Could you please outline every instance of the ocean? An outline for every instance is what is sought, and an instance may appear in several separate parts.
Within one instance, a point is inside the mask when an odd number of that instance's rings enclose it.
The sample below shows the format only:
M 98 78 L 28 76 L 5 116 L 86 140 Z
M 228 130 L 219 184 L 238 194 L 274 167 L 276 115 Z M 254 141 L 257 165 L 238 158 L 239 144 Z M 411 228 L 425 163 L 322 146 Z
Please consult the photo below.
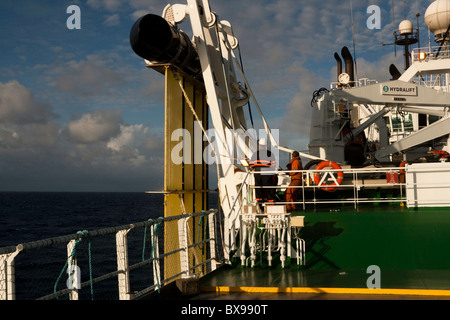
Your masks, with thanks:
M 0 192 L 0 247 L 13 246 L 23 243 L 77 233 L 83 230 L 93 230 L 139 222 L 164 216 L 163 195 L 139 193 L 113 193 L 45 192 Z M 36 299 L 41 296 L 52 293 L 56 282 L 66 261 L 66 244 L 55 246 L 46 249 L 23 251 L 16 258 L 16 288 L 18 300 Z M 114 234 L 107 239 L 92 241 L 92 262 L 94 277 L 117 269 Z M 117 278 L 95 284 L 94 290 L 95 300 L 112 300 L 117 299 Z M 130 264 L 139 262 L 142 256 L 143 238 L 143 228 L 129 236 Z M 82 272 L 82 282 L 89 280 L 88 249 L 88 242 L 84 241 L 77 246 L 78 262 Z M 142 277 L 150 277 L 148 273 L 130 280 L 134 291 L 141 290 Z M 93 299 L 91 290 L 82 288 L 79 299 Z M 57 286 L 59 290 L 64 288 L 67 275 L 63 275 Z M 213 195 L 210 202 L 210 208 L 215 208 L 217 201 Z
M 92 230 L 107 227 L 111 227 L 136 222 L 145 221 L 151 218 L 157 218 L 164 215 L 163 200 L 163 195 L 139 193 L 103 193 L 53 192 L 0 192 L 0 247 L 12 245 L 75 233 L 82 230 Z

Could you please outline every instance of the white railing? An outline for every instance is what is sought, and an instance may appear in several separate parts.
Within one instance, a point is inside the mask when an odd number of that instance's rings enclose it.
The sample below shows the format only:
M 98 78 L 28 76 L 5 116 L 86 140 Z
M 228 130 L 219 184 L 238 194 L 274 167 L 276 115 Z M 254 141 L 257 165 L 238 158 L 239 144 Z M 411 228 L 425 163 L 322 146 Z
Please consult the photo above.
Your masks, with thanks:
M 355 88 L 360 87 L 364 87 L 370 85 L 377 84 L 378 82 L 377 80 L 368 78 L 361 78 L 354 81 L 349 82 L 349 84 L 348 85 L 344 85 L 338 82 L 331 82 L 330 85 L 330 89 L 336 89 L 344 87 L 344 88 L 348 88 L 355 87 Z
M 402 203 L 406 202 L 405 193 L 404 167 L 389 167 L 375 168 L 356 169 L 344 168 L 339 170 L 333 169 L 311 170 L 275 171 L 265 173 L 269 174 L 288 175 L 289 172 L 296 172 L 302 174 L 303 185 L 297 186 L 293 186 L 289 187 L 289 184 L 259 187 L 254 185 L 250 186 L 254 190 L 260 188 L 275 188 L 279 190 L 283 190 L 287 188 L 295 188 L 300 189 L 298 196 L 298 201 L 294 202 L 279 201 L 275 201 L 274 204 L 292 204 L 301 205 L 302 210 L 306 210 L 308 205 L 325 204 L 353 204 L 355 208 L 362 203 L 368 203 L 395 202 Z M 362 196 L 362 191 L 371 189 L 380 189 L 395 190 L 398 194 L 394 197 L 384 197 L 386 198 Z M 326 189 L 335 189 L 335 192 L 347 191 L 352 191 L 350 197 L 337 199 L 332 197 L 327 198 L 323 196 L 327 194 Z M 342 171 L 344 179 L 342 183 L 338 183 L 336 173 Z M 318 197 L 318 192 L 322 192 L 322 197 Z M 316 183 L 314 179 L 315 174 L 318 177 Z M 328 194 L 334 194 L 334 191 Z
M 450 58 L 450 52 L 448 47 L 444 47 L 440 48 L 439 46 L 435 46 L 431 47 L 428 47 L 416 48 L 412 50 L 411 55 L 412 62 L 419 61 L 425 61 L 442 59 L 446 59 Z
M 156 291 L 178 278 L 193 277 L 199 277 L 214 270 L 217 266 L 216 233 L 215 227 L 217 210 L 210 210 L 197 213 L 180 215 L 175 217 L 163 218 L 121 226 L 81 232 L 74 234 L 0 248 L 0 300 L 12 300 L 21 299 L 21 293 L 16 292 L 16 286 L 22 276 L 16 268 L 16 260 L 26 253 L 34 252 L 36 256 L 30 263 L 35 269 L 41 264 L 45 265 L 45 272 L 50 273 L 50 267 L 57 267 L 59 272 L 54 272 L 52 281 L 44 288 L 32 288 L 32 283 L 20 283 L 21 291 L 29 292 L 35 290 L 39 296 L 31 298 L 43 300 L 66 298 L 73 300 L 79 299 L 79 292 L 86 288 L 90 288 L 90 298 L 94 300 L 94 293 L 99 282 L 116 279 L 116 285 L 105 290 L 117 292 L 116 297 L 121 300 L 137 299 L 149 293 Z M 98 265 L 94 267 L 96 257 L 91 249 L 91 243 L 100 243 L 99 251 L 105 251 L 107 246 L 114 246 L 114 239 L 110 236 L 115 236 L 115 257 L 107 257 L 111 261 L 116 260 L 116 270 L 93 276 L 92 267 L 98 269 Z M 178 232 L 172 242 L 179 243 L 178 248 L 169 252 L 164 252 L 162 244 L 166 224 L 174 221 L 178 223 Z M 170 277 L 165 277 L 164 266 L 161 260 L 173 255 L 177 255 L 176 259 L 180 261 L 179 271 L 171 272 Z M 62 260 L 56 260 L 48 257 L 46 253 L 39 254 L 40 250 L 47 248 L 53 253 L 63 248 L 66 243 L 66 257 Z M 80 267 L 77 265 L 81 262 L 89 265 L 89 280 L 81 282 Z M 137 278 L 137 288 L 132 287 L 130 279 L 135 271 L 145 269 L 143 279 Z M 200 217 L 195 235 L 188 225 L 188 220 L 195 217 Z M 88 257 L 81 258 L 81 243 L 88 243 Z M 127 244 L 131 233 L 136 237 L 132 245 Z M 205 254 L 198 255 L 195 251 L 199 246 Z M 130 264 L 132 258 L 140 262 Z M 141 236 L 137 230 L 143 231 L 143 242 Z M 136 248 L 138 243 L 142 248 Z M 42 295 L 43 290 L 48 292 Z M 63 277 L 67 272 L 68 276 Z M 59 253 L 63 256 L 64 252 Z M 194 260 L 196 264 L 192 265 Z

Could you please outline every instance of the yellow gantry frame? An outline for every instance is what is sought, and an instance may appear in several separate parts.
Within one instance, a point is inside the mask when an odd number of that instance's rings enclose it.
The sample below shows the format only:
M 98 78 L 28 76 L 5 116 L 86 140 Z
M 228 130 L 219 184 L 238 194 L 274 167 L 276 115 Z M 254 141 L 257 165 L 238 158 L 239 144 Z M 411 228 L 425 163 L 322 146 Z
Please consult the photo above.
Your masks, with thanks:
M 205 90 L 202 85 L 189 80 L 171 67 L 166 67 L 165 72 L 165 129 L 164 198 L 164 216 L 169 217 L 187 213 L 200 212 L 207 209 L 208 168 L 203 158 L 203 151 L 206 144 L 203 140 L 203 134 L 201 130 L 194 130 L 194 124 L 195 118 L 181 90 L 179 80 L 181 80 L 184 89 L 202 125 L 207 129 L 208 115 Z M 199 223 L 201 217 L 188 219 L 188 245 L 203 240 L 203 230 L 207 229 L 206 217 Z M 179 248 L 178 229 L 177 221 L 166 223 L 164 239 L 165 252 L 170 252 Z M 179 253 L 165 257 L 164 264 L 165 280 L 181 272 Z M 190 267 L 204 260 L 206 255 L 198 246 L 189 251 Z M 184 143 L 179 155 L 184 157 L 182 163 L 177 164 L 172 161 L 172 152 L 176 146 L 178 151 L 180 143 Z M 185 137 L 172 142 L 172 133 L 178 129 L 184 129 L 191 138 Z M 201 148 L 194 148 L 194 141 L 201 142 Z M 199 273 L 200 268 L 192 272 Z M 202 163 L 197 163 L 200 158 Z

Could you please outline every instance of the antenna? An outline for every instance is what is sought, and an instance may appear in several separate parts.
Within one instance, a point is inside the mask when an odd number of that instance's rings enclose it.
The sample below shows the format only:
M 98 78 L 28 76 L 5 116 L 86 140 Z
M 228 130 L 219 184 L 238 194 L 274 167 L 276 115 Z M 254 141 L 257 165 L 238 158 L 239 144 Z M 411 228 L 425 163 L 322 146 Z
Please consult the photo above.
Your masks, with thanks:
M 357 66 L 356 59 L 357 61 L 356 54 L 355 36 L 354 27 L 353 11 L 352 6 L 352 0 L 350 0 L 351 19 L 352 23 L 352 33 L 353 49 L 354 53 L 353 54 L 354 58 L 355 74 L 355 81 L 357 81 L 358 77 Z
M 404 0 L 404 19 L 406 19 L 406 0 Z
M 392 6 L 391 4 L 392 9 L 392 13 L 393 27 L 394 33 L 396 29 L 395 20 L 394 5 L 394 0 L 392 0 Z M 394 48 L 395 58 L 396 56 L 396 45 L 394 41 Z
M 416 13 L 417 23 L 417 34 L 418 44 L 418 48 L 422 47 L 420 45 L 420 35 L 419 20 L 420 13 L 418 12 Z
M 409 20 L 403 20 L 399 25 L 399 30 L 394 31 L 394 38 L 396 44 L 404 47 L 404 54 L 405 70 L 409 68 L 410 64 L 410 57 L 409 46 L 418 42 L 418 36 L 417 34 L 418 30 L 414 30 L 413 23 Z

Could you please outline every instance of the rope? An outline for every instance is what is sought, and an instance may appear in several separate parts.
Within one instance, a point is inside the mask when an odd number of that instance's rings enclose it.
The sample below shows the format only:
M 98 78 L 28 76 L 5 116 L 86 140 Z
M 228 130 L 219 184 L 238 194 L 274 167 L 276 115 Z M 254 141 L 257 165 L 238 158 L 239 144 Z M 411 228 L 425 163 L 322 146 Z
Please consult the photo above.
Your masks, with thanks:
M 147 234 L 147 230 L 148 226 L 145 226 L 144 231 L 143 247 L 142 254 L 142 261 L 146 260 L 145 259 L 146 241 Z M 161 217 L 157 219 L 158 223 L 156 223 L 156 225 L 153 236 L 155 237 L 155 235 L 159 226 L 163 221 L 163 218 Z M 154 239 L 150 239 L 152 240 L 152 246 L 150 251 L 151 253 L 151 257 L 154 250 Z M 154 222 L 154 220 L 152 219 L 148 219 L 149 222 Z
M 160 221 L 154 225 L 155 227 L 153 233 L 153 238 L 151 238 L 151 243 L 150 258 L 153 262 L 153 260 L 157 259 L 156 254 L 156 246 L 155 246 L 157 238 L 157 231 L 160 224 L 165 220 L 161 217 L 156 220 Z M 146 226 L 144 230 L 143 250 L 142 253 L 142 261 L 146 260 L 145 259 L 146 238 L 147 230 L 148 226 Z M 159 275 L 156 275 L 157 283 L 158 293 L 160 293 L 160 288 L 161 286 L 159 282 Z M 153 222 L 153 219 L 148 219 L 148 221 Z M 156 272 L 159 270 L 157 269 L 154 271 Z
M 78 244 L 82 241 L 84 237 L 88 237 L 88 233 L 87 229 L 82 231 L 78 231 L 77 234 L 82 235 L 80 236 L 82 237 L 75 241 L 72 251 L 65 263 L 55 283 L 54 288 L 54 292 L 56 295 L 58 284 L 63 274 L 66 273 L 66 270 L 68 266 L 69 260 L 70 260 L 72 266 L 75 259 L 76 253 L 76 248 Z M 91 299 L 94 300 L 93 284 L 92 267 L 91 244 L 90 238 L 89 240 L 88 248 L 89 262 L 90 285 L 91 297 Z M 74 272 L 73 270 L 69 275 L 69 279 L 73 276 Z M 56 300 L 59 300 L 58 296 Z
M 145 259 L 145 256 L 146 244 L 147 230 L 148 226 L 145 226 L 144 231 L 143 243 L 142 256 L 142 261 L 146 260 Z M 149 222 L 153 222 L 153 219 L 148 219 Z
M 178 74 L 174 74 L 175 77 L 178 81 L 179 85 L 184 97 L 187 102 L 190 109 L 196 119 L 209 143 L 212 149 L 212 150 L 216 157 L 216 171 L 218 184 L 219 188 L 218 188 L 220 191 L 221 187 L 220 167 L 219 165 L 220 159 L 218 159 L 218 154 L 215 149 L 204 127 L 202 122 L 200 122 L 199 118 L 189 97 L 184 88 L 183 83 L 181 78 L 178 78 Z
M 203 215 L 201 216 L 200 217 L 198 224 L 197 239 L 197 243 L 201 242 L 200 241 L 200 237 L 202 222 L 204 216 L 205 218 L 206 213 L 203 209 L 202 211 Z M 203 242 L 206 238 L 206 227 L 204 227 L 203 230 Z M 203 244 L 199 244 L 200 251 L 201 250 L 205 249 L 204 248 L 205 243 L 201 243 Z M 205 222 L 205 226 L 207 225 Z M 206 218 L 207 220 L 207 217 Z
M 190 109 L 197 121 L 200 126 L 212 149 L 215 155 L 217 155 L 217 153 L 203 125 L 204 124 L 200 125 L 201 121 L 200 121 L 198 116 L 194 108 L 192 103 L 189 98 L 184 88 L 183 84 L 182 79 L 177 77 L 178 82 L 181 89 L 184 97 L 187 102 Z

